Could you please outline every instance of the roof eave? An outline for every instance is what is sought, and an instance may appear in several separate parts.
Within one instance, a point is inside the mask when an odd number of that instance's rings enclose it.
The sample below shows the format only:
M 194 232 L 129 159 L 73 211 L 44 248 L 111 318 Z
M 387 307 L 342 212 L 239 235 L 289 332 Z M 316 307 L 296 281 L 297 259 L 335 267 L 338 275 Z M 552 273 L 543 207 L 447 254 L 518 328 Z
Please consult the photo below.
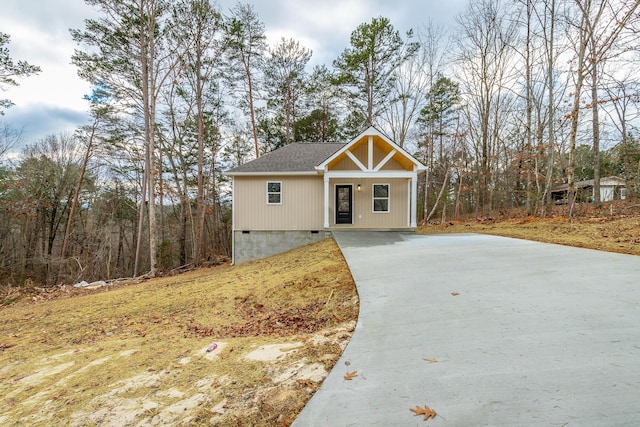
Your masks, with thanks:
M 315 171 L 267 171 L 257 172 L 226 172 L 225 175 L 233 177 L 238 176 L 284 176 L 317 176 L 319 172 Z

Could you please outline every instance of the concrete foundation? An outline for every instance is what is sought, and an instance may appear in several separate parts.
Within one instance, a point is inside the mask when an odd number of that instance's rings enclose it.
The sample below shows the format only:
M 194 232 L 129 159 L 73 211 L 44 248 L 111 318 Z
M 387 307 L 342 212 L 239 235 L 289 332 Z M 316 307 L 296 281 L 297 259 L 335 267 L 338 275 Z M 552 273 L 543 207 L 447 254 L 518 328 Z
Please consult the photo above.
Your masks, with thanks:
M 331 233 L 324 230 L 298 230 L 276 231 L 244 231 L 236 230 L 234 233 L 234 252 L 233 261 L 236 265 L 253 260 L 263 258 L 285 252 L 289 250 L 309 244 L 318 242 L 326 238 L 331 236 Z

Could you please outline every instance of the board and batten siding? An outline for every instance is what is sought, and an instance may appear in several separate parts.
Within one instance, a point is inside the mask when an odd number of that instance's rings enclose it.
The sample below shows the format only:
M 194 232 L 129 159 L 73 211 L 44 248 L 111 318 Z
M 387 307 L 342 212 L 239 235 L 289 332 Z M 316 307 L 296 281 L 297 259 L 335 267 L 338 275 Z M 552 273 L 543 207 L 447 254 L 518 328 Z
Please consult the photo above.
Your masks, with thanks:
M 341 228 L 377 228 L 381 229 L 394 228 L 408 228 L 409 203 L 408 180 L 401 178 L 380 178 L 350 179 L 331 179 L 330 186 L 330 223 L 332 227 Z M 353 225 L 335 224 L 335 187 L 340 184 L 349 184 L 353 186 Z M 390 184 L 390 207 L 389 212 L 373 212 L 373 184 Z M 359 183 L 362 190 L 356 190 Z
M 281 176 L 257 177 L 235 176 L 234 181 L 234 230 L 324 230 L 323 223 L 323 181 L 321 176 Z M 267 182 L 281 182 L 282 203 L 278 205 L 271 205 L 267 203 Z

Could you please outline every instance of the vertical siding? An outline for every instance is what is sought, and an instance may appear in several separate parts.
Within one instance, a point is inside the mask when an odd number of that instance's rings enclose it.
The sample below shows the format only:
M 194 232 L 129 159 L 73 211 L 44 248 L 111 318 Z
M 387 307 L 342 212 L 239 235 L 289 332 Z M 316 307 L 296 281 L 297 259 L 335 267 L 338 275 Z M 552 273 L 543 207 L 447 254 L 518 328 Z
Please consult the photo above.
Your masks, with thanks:
M 261 177 L 249 177 L 235 176 L 234 181 L 234 198 L 235 230 L 323 230 L 323 180 L 321 176 L 283 176 Z M 277 181 L 282 183 L 282 205 L 268 205 L 266 198 L 266 181 Z
M 385 178 L 359 179 L 332 179 L 330 182 L 330 222 L 331 226 L 343 227 L 346 225 L 336 225 L 335 220 L 335 186 L 338 184 L 351 184 L 353 187 L 353 224 L 345 227 L 361 228 L 397 228 L 408 227 L 408 207 L 409 199 L 407 179 L 397 178 L 393 179 Z M 390 209 L 388 213 L 373 212 L 373 184 L 390 184 Z M 361 190 L 357 191 L 357 184 L 361 184 Z
M 345 155 L 345 156 L 330 168 L 334 171 L 353 170 L 359 171 L 360 170 L 350 158 Z M 366 168 L 368 165 L 368 146 L 366 143 L 358 146 L 351 152 Z M 376 167 L 384 158 L 388 155 L 389 151 L 385 151 L 375 144 L 374 143 L 373 158 L 373 163 L 372 168 Z M 392 158 L 380 170 L 405 170 L 402 165 Z
M 342 159 L 337 162 L 337 163 L 330 169 L 335 171 L 354 170 L 360 170 L 356 165 L 350 158 L 345 155 Z

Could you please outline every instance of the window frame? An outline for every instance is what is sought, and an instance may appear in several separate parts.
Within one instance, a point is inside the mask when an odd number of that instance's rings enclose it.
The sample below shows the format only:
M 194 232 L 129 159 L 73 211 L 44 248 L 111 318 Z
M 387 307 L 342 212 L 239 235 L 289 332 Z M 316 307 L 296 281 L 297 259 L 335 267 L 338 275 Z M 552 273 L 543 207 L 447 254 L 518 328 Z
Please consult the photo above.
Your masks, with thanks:
M 379 214 L 390 213 L 390 201 L 391 189 L 389 183 L 373 183 L 372 186 L 372 213 Z M 376 186 L 386 186 L 387 190 L 387 197 L 376 197 L 375 192 Z M 376 210 L 376 200 L 386 200 L 386 210 Z
M 282 181 L 266 181 L 266 201 L 267 205 L 282 205 Z M 272 184 L 278 184 L 279 188 L 279 191 L 270 191 L 270 185 Z M 278 195 L 279 197 L 279 201 L 277 202 L 272 202 L 270 198 L 271 195 Z

